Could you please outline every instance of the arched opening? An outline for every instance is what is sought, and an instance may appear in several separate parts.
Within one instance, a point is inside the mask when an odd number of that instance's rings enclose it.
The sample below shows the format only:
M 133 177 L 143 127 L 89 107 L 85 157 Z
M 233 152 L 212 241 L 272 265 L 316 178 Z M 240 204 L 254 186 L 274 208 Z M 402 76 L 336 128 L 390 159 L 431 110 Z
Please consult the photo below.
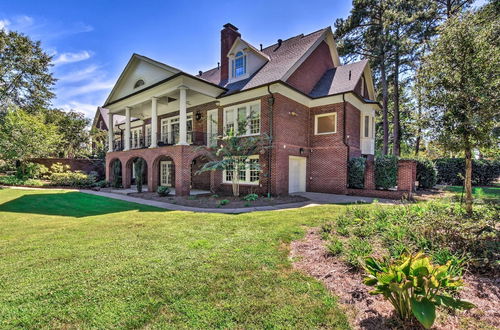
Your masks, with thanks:
M 147 173 L 148 169 L 147 163 L 145 159 L 141 157 L 132 157 L 127 163 L 127 170 L 128 176 L 127 181 L 131 186 L 131 188 L 136 189 L 138 184 L 142 184 L 142 191 L 147 191 L 148 177 Z
M 209 160 L 205 155 L 201 155 L 194 158 L 191 163 L 191 190 L 198 191 L 211 191 L 211 176 L 212 172 L 210 171 L 199 172 L 200 170 Z
M 157 183 L 156 186 L 164 186 L 172 188 L 175 188 L 175 164 L 173 160 L 170 156 L 163 155 L 158 157 L 155 161 L 154 168 L 155 173 L 154 174 L 154 181 Z
M 109 169 L 109 182 L 112 188 L 121 188 L 122 186 L 122 164 L 120 160 L 119 159 L 115 159 L 108 163 Z

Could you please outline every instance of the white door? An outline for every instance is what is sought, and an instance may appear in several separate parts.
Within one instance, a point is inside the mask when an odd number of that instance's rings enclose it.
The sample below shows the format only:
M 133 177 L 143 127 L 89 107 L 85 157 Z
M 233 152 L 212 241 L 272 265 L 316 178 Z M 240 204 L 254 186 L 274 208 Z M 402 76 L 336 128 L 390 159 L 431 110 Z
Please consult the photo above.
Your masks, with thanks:
M 216 108 L 215 110 L 211 110 L 207 112 L 207 146 L 211 147 L 212 146 L 216 145 L 217 141 L 218 129 L 218 111 Z
M 300 192 L 305 192 L 306 188 L 306 157 L 289 156 L 289 193 Z
M 172 174 L 171 176 L 172 168 L 172 162 L 170 161 L 161 161 L 160 164 L 160 185 L 163 186 L 169 186 L 169 188 L 172 184 Z

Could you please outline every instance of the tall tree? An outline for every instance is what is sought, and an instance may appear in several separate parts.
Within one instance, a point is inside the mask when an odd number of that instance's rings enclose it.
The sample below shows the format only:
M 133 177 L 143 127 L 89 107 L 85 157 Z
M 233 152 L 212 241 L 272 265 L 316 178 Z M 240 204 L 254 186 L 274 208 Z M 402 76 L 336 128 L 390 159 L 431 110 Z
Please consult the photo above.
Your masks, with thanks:
M 52 90 L 55 80 L 49 70 L 51 66 L 51 56 L 44 52 L 39 41 L 33 41 L 28 37 L 17 32 L 0 29 L 0 112 L 5 112 L 10 105 L 17 106 L 31 113 L 47 107 L 54 95 Z
M 418 80 L 424 93 L 424 100 L 432 116 L 431 127 L 434 136 L 438 142 L 453 152 L 463 151 L 466 159 L 465 187 L 466 193 L 466 208 L 468 213 L 472 213 L 472 156 L 473 150 L 490 146 L 495 142 L 492 134 L 500 119 L 498 110 L 500 105 L 499 99 L 500 81 L 500 41 L 498 37 L 500 33 L 500 20 L 498 14 L 498 3 L 493 2 L 474 13 L 468 13 L 451 17 L 439 30 L 440 35 L 430 48 L 430 54 L 424 57 Z
M 353 6 L 347 19 L 337 19 L 335 23 L 335 36 L 338 42 L 339 50 L 340 55 L 351 59 L 368 58 L 374 71 L 376 80 L 382 93 L 383 123 L 383 153 L 388 154 L 389 137 L 388 108 L 387 56 L 390 47 L 389 32 L 387 24 L 388 0 L 353 0 Z
M 4 115 L 0 124 L 0 158 L 4 160 L 14 161 L 15 160 L 24 161 L 31 158 L 42 157 L 46 157 L 54 152 L 60 137 L 58 133 L 56 125 L 48 125 L 44 123 L 44 118 L 42 114 L 30 114 L 21 109 L 17 109 L 9 108 Z
M 89 152 L 89 132 L 87 127 L 90 123 L 90 120 L 86 118 L 83 113 L 72 110 L 68 112 L 61 110 L 53 109 L 55 110 L 46 110 L 45 113 L 46 123 L 56 125 L 61 138 L 57 147 L 57 156 L 67 158 L 72 158 L 86 156 Z

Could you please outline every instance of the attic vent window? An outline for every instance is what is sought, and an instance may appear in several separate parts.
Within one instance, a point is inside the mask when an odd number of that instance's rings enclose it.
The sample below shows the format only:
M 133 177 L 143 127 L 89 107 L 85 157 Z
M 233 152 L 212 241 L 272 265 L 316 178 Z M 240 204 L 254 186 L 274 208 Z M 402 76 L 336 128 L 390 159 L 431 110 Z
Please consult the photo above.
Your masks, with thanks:
M 140 79 L 139 80 L 138 79 L 134 85 L 134 88 L 137 88 L 144 85 L 145 84 L 144 80 Z
M 236 53 L 235 57 L 232 61 L 232 75 L 234 78 L 239 77 L 245 74 L 246 74 L 246 56 L 243 52 L 239 51 L 240 52 Z

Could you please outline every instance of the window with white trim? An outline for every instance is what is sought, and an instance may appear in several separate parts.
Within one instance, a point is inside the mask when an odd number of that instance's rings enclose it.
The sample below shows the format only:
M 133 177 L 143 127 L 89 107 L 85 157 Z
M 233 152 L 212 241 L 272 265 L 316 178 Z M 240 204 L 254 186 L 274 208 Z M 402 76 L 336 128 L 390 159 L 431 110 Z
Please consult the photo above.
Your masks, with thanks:
M 315 116 L 315 135 L 320 135 L 331 134 L 336 133 L 337 129 L 337 115 L 335 111 L 331 113 L 319 114 Z
M 370 137 L 369 131 L 370 125 L 370 117 L 367 115 L 365 115 L 364 118 L 364 137 L 366 138 Z
M 260 105 L 259 103 L 250 103 L 248 104 L 240 105 L 230 108 L 224 109 L 224 131 L 226 134 L 231 130 L 235 130 L 238 135 L 244 136 L 255 135 L 259 135 L 260 133 L 261 116 Z
M 236 53 L 235 57 L 232 61 L 232 77 L 235 78 L 242 76 L 246 74 L 246 56 L 242 51 L 238 51 L 240 52 Z
M 145 142 L 145 146 L 150 146 L 151 144 L 151 137 L 152 133 L 151 124 L 148 124 L 144 127 L 146 128 Z
M 244 168 L 240 168 L 238 172 L 239 179 L 239 183 L 244 184 L 253 184 L 257 185 L 259 182 L 260 173 L 259 156 L 255 155 L 250 157 L 246 160 L 246 164 Z M 223 171 L 223 183 L 232 183 L 234 174 L 234 166 L 230 165 L 227 169 Z

